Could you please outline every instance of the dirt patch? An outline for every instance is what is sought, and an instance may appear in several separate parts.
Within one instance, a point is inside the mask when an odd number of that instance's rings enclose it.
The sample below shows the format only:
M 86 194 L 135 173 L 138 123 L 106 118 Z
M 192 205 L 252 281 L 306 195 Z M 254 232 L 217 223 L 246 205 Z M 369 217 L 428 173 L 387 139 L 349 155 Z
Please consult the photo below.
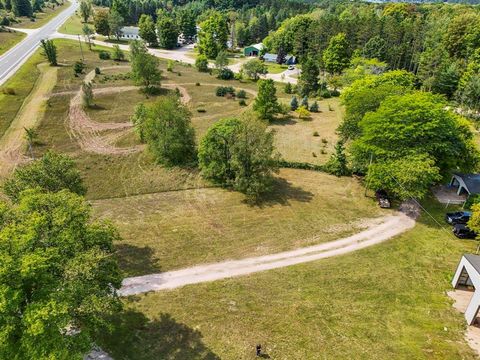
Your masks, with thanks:
M 76 138 L 81 148 L 85 151 L 100 154 L 127 154 L 140 151 L 144 146 L 136 146 L 125 148 L 121 148 L 114 145 L 117 140 L 131 130 L 133 125 L 131 122 L 119 123 L 101 123 L 93 121 L 83 109 L 82 98 L 82 89 L 80 88 L 75 94 L 70 101 L 69 114 L 68 119 L 71 135 Z M 138 89 L 138 86 L 124 86 L 120 87 L 112 87 L 93 89 L 94 95 L 117 93 Z M 162 87 L 172 89 L 178 88 L 181 95 L 181 100 L 184 104 L 189 102 L 191 98 L 187 91 L 183 86 L 174 84 L 166 84 Z M 95 76 L 95 72 L 93 71 L 85 75 L 85 82 L 91 82 Z M 100 70 L 105 70 L 119 67 L 108 67 Z M 108 135 L 101 134 L 106 131 L 110 131 Z

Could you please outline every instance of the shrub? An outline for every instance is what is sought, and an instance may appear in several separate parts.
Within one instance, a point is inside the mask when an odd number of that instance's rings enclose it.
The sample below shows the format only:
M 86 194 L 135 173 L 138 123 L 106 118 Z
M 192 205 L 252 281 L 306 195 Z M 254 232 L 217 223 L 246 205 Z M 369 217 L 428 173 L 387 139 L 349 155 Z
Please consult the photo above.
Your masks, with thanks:
M 474 205 L 480 203 L 480 194 L 473 194 L 475 195 L 470 195 L 465 203 L 465 208 L 470 209 Z
M 322 90 L 318 92 L 318 95 L 323 98 L 328 99 L 326 98 L 331 98 L 331 94 L 330 91 L 326 90 Z
M 196 81 L 195 86 L 200 86 L 201 85 L 198 81 L 197 83 Z
M 302 106 L 300 106 L 296 111 L 297 114 L 300 119 L 305 120 L 310 118 L 310 113 L 306 107 Z
M 243 99 L 242 98 L 239 102 L 239 105 L 242 106 L 246 106 L 247 105 L 245 100 Z
M 323 144 L 327 144 L 328 142 L 329 141 L 325 138 L 322 138 L 321 141 Z
M 331 105 L 329 103 L 328 106 L 329 111 L 333 111 L 333 109 Z
M 78 75 L 82 73 L 85 68 L 85 64 L 81 61 L 76 61 L 73 68 L 75 76 L 76 75 Z
M 207 111 L 203 108 L 198 108 L 197 111 L 199 113 L 204 113 Z
M 287 94 L 291 94 L 293 91 L 293 89 L 291 83 L 288 82 L 285 86 L 284 88 L 284 92 Z
M 298 101 L 296 97 L 297 96 L 293 96 L 290 103 L 290 108 L 293 112 L 294 111 L 298 109 Z
M 238 90 L 236 94 L 237 98 L 241 99 L 245 99 L 247 98 L 247 94 L 245 90 Z
M 174 66 L 175 64 L 173 60 L 168 60 L 167 65 L 167 71 L 169 72 L 173 72 L 174 70 Z
M 217 76 L 217 78 L 224 80 L 229 80 L 234 79 L 234 75 L 233 71 L 228 68 L 222 68 L 219 72 Z
M 199 55 L 196 60 L 195 62 L 195 66 L 199 72 L 207 72 L 209 71 L 208 66 L 208 60 L 206 56 L 204 55 Z
M 321 135 L 317 132 L 319 131 L 314 131 L 313 135 L 314 137 L 318 137 Z
M 3 88 L 2 91 L 5 95 L 15 95 L 16 93 L 14 89 L 15 88 L 5 87 L 7 88 Z
M 330 91 L 331 98 L 332 97 L 336 97 L 340 96 L 340 92 L 339 91 L 335 89 L 335 90 Z
M 219 86 L 221 87 L 217 87 L 216 92 L 216 96 L 224 97 L 225 96 L 228 94 L 235 95 L 235 90 L 233 87 L 229 87 Z
M 309 108 L 308 97 L 306 96 L 304 96 L 301 103 L 301 106 L 305 107 L 307 109 Z
M 95 74 L 97 75 L 101 74 L 101 71 L 99 67 L 96 67 L 95 70 Z
M 313 101 L 315 102 L 310 106 L 310 112 L 317 113 L 319 112 L 319 107 L 317 101 Z
M 110 52 L 104 51 L 100 51 L 99 54 L 99 58 L 102 60 L 109 60 L 111 57 Z

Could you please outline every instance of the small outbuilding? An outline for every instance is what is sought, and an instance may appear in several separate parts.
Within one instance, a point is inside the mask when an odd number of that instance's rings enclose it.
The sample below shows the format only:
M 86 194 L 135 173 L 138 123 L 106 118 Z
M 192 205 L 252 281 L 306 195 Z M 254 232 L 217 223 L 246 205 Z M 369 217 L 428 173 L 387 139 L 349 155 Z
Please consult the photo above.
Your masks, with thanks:
M 259 44 L 255 44 L 245 47 L 244 50 L 244 55 L 249 57 L 254 56 L 259 56 L 265 47 L 263 43 L 257 43 Z
M 475 322 L 480 306 L 480 256 L 472 254 L 464 254 L 459 263 L 452 281 L 452 285 L 455 289 L 463 287 L 464 288 L 473 288 L 474 290 L 473 294 L 469 302 L 464 315 L 468 324 L 471 325 Z
M 480 174 L 466 174 L 456 173 L 452 175 L 452 178 L 450 183 L 450 187 L 458 188 L 457 191 L 457 195 L 467 194 L 469 195 L 480 194 Z

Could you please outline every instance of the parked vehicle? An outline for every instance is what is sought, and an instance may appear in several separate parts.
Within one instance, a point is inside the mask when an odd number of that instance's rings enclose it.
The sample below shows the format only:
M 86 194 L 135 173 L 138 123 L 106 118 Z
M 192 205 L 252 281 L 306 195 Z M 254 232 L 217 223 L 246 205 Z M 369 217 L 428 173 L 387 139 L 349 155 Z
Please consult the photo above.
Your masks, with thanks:
M 475 239 L 477 235 L 474 231 L 470 229 L 467 225 L 463 224 L 455 224 L 453 228 L 453 233 L 457 238 L 464 239 Z
M 383 208 L 389 208 L 391 207 L 391 203 L 387 193 L 385 190 L 378 190 L 375 192 L 375 196 L 377 200 L 380 207 Z
M 465 211 L 459 211 L 457 212 L 447 213 L 445 216 L 446 222 L 452 225 L 459 224 L 465 224 L 469 221 L 471 216 L 471 212 Z
M 295 66 L 293 65 L 289 65 L 288 68 L 288 70 L 294 70 L 295 68 Z

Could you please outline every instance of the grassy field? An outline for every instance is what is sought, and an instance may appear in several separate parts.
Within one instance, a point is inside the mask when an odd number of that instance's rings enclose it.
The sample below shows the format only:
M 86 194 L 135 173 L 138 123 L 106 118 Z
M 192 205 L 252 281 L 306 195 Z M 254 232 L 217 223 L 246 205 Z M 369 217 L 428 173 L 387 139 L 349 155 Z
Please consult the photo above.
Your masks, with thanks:
M 77 34 L 83 35 L 83 28 L 84 24 L 79 16 L 78 11 L 68 19 L 58 30 L 58 32 L 66 34 L 75 35 L 79 35 Z M 93 31 L 94 29 L 93 22 L 89 22 L 88 25 Z
M 0 55 L 4 54 L 7 51 L 23 39 L 26 35 L 27 34 L 19 32 L 17 31 L 0 31 Z
M 282 65 L 274 63 L 271 63 L 265 62 L 266 67 L 267 65 L 268 72 L 272 74 L 276 74 L 281 73 L 288 69 L 288 66 L 286 65 Z
M 189 286 L 179 289 L 133 297 L 127 302 L 128 310 L 116 318 L 116 330 L 111 336 L 102 338 L 101 345 L 116 359 L 254 359 L 254 345 L 261 342 L 271 359 L 476 359 L 463 338 L 465 323 L 463 316 L 453 309 L 445 291 L 450 288 L 449 282 L 461 254 L 466 251 L 474 252 L 475 242 L 454 239 L 427 216 L 423 216 L 413 230 L 385 243 L 343 256 L 228 280 Z M 443 206 L 428 206 L 438 220 L 442 222 Z
M 321 113 L 311 113 L 311 119 L 307 120 L 298 119 L 294 114 L 290 119 L 274 121 L 270 127 L 276 131 L 275 144 L 277 149 L 285 160 L 306 162 L 316 164 L 323 164 L 327 161 L 334 150 L 334 146 L 338 138 L 336 130 L 341 121 L 343 111 L 338 98 L 334 98 L 318 101 Z M 329 108 L 333 109 L 330 112 Z
M 43 58 L 38 50 L 33 56 L 28 59 L 25 63 L 4 85 L 0 87 L 0 136 L 2 136 L 18 112 L 25 99 L 31 92 L 40 73 L 37 67 L 43 60 Z M 13 94 L 9 92 L 13 90 Z
M 13 24 L 12 23 L 12 27 L 33 29 L 40 28 L 48 22 L 62 11 L 70 6 L 70 2 L 65 1 L 59 5 L 57 5 L 52 9 L 48 3 L 45 7 L 42 12 L 35 12 L 35 21 L 33 21 L 29 18 L 24 17 L 16 18 L 21 22 Z
M 354 180 L 349 178 L 338 178 L 321 173 L 289 169 L 284 169 L 280 173 L 274 194 L 258 206 L 247 205 L 241 193 L 219 189 L 199 189 L 138 196 L 134 197 L 93 201 L 96 216 L 112 219 L 124 238 L 118 245 L 124 270 L 131 276 L 152 272 L 152 269 L 165 270 L 221 260 L 261 255 L 310 245 L 334 239 L 356 231 L 369 223 L 364 220 L 382 214 L 372 200 L 363 196 L 364 189 Z M 148 258 L 133 259 L 139 254 L 148 254 Z

